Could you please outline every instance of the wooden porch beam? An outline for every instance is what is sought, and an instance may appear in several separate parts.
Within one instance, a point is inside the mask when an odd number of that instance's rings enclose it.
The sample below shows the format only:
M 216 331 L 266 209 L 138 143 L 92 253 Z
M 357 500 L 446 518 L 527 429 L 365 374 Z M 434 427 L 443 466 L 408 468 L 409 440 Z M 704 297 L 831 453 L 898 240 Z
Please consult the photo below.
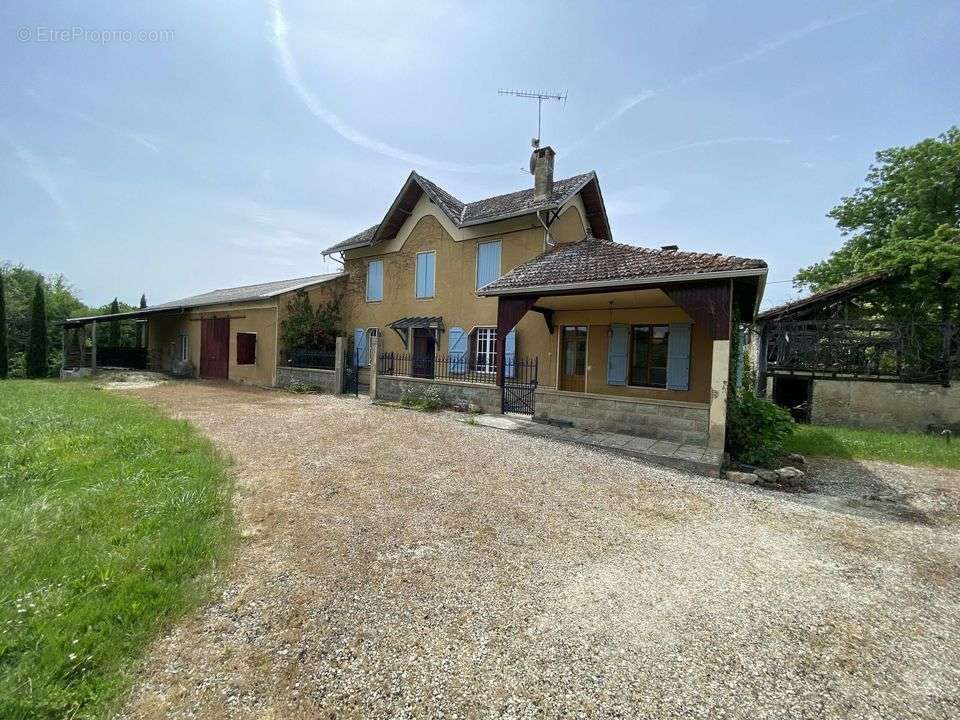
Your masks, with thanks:
M 548 332 L 552 335 L 555 329 L 554 322 L 554 315 L 555 311 L 553 309 L 537 306 L 532 306 L 531 311 L 539 313 L 543 316 Z
M 507 335 L 518 323 L 527 312 L 533 308 L 540 297 L 536 295 L 498 296 L 497 315 L 497 368 L 496 381 L 498 386 L 503 386 L 503 373 L 505 361 L 505 339 Z

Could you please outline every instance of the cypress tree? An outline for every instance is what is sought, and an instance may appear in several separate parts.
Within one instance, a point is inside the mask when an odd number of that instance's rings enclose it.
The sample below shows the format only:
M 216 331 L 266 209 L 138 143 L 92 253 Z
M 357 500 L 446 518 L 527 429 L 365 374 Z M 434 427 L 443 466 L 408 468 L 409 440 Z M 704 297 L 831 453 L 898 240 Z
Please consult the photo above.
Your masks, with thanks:
M 43 278 L 38 278 L 31 307 L 31 321 L 29 338 L 25 361 L 27 378 L 42 378 L 48 376 L 48 333 Z
M 111 347 L 118 347 L 121 343 L 121 337 L 120 320 L 111 320 L 109 325 L 108 342 Z M 116 297 L 111 303 L 109 312 L 114 315 L 120 311 L 118 299 Z
M 8 351 L 5 298 L 4 277 L 2 272 L 0 272 L 0 379 L 7 379 L 9 369 L 8 362 Z
M 142 321 L 137 324 L 137 347 L 146 347 L 146 335 L 145 337 L 146 325 Z M 140 309 L 145 309 L 147 306 L 147 301 L 144 292 L 141 296 L 139 305 Z

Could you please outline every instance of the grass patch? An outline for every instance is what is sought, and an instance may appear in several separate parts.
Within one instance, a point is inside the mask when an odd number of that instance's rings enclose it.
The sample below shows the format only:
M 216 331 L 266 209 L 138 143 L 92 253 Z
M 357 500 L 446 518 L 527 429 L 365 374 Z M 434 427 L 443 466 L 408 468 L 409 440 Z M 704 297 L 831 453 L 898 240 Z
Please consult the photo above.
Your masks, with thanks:
M 797 425 L 795 433 L 785 441 L 785 451 L 812 456 L 828 456 L 851 459 L 880 460 L 908 465 L 941 467 L 960 469 L 960 438 L 954 438 L 949 444 L 941 436 L 875 430 L 813 425 Z
M 96 390 L 86 383 L 4 381 L 0 383 L 0 584 L 0 718 L 96 718 L 105 716 L 128 684 L 142 651 L 165 625 L 199 601 L 212 584 L 212 570 L 225 560 L 234 533 L 224 461 L 204 438 L 185 422 L 171 420 L 139 400 Z

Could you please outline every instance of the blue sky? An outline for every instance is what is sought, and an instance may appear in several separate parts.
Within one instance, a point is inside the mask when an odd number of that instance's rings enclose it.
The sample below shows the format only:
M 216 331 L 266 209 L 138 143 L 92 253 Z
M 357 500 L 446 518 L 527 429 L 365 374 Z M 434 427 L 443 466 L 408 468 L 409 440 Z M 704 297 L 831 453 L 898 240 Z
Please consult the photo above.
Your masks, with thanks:
M 557 150 L 557 176 L 598 171 L 617 242 L 763 257 L 771 264 L 770 281 L 789 280 L 798 268 L 825 256 L 841 239 L 825 212 L 862 181 L 875 150 L 935 135 L 958 121 L 960 6 L 955 2 L 674 2 L 616 4 L 574 3 L 348 3 L 341 7 L 291 0 L 239 0 L 199 3 L 70 2 L 5 3 L 0 11 L 0 223 L 0 260 L 67 275 L 84 301 L 101 305 L 116 296 L 134 303 L 144 291 L 152 303 L 219 287 L 307 275 L 335 268 L 320 256 L 323 248 L 378 221 L 411 169 L 416 169 L 465 201 L 526 187 L 532 180 L 522 173 L 536 127 L 535 103 L 496 95 L 500 86 L 568 90 L 567 105 L 545 105 L 543 139 Z M 768 286 L 767 305 L 794 295 L 789 282 Z M 159 32 L 152 38 L 98 35 L 98 31 Z

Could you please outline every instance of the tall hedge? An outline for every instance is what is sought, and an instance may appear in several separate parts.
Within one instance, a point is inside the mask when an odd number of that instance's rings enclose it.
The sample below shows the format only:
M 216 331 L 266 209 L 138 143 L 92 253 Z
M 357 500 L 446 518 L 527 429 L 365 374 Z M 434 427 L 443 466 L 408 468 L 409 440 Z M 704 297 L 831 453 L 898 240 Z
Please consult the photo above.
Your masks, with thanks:
M 25 361 L 27 378 L 42 378 L 48 376 L 48 332 L 43 279 L 37 279 L 31 309 L 31 317 L 30 332 Z
M 4 275 L 0 271 L 0 379 L 6 379 L 9 371 L 6 310 L 4 279 Z

